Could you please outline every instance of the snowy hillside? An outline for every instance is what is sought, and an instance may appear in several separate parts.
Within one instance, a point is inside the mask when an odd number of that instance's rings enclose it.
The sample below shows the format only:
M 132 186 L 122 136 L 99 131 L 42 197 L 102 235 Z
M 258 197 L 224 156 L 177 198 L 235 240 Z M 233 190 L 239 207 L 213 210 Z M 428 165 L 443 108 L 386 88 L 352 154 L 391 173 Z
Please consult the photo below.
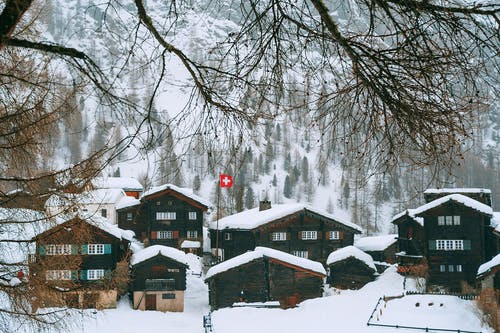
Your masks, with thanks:
M 408 330 L 384 327 L 366 326 L 381 296 L 400 296 L 403 291 L 403 279 L 392 266 L 376 280 L 357 291 L 343 291 L 327 289 L 323 298 L 309 300 L 292 309 L 232 308 L 221 309 L 212 313 L 213 333 L 267 333 L 279 331 L 292 333 L 315 332 L 338 332 L 373 333 L 406 332 Z M 80 320 L 75 321 L 72 333 L 82 332 L 105 333 L 113 332 L 138 333 L 162 329 L 177 333 L 186 333 L 203 332 L 202 319 L 209 312 L 208 303 L 208 291 L 206 286 L 198 276 L 188 276 L 184 313 L 164 313 L 152 311 L 134 311 L 126 299 L 122 299 L 117 309 L 95 312 L 85 309 Z M 475 332 L 492 333 L 492 329 L 481 325 L 480 314 L 472 301 L 465 301 L 453 296 L 433 295 L 410 295 L 380 303 L 371 322 L 376 324 L 399 325 L 457 330 L 467 330 Z M 416 290 L 410 279 L 407 283 L 407 290 Z

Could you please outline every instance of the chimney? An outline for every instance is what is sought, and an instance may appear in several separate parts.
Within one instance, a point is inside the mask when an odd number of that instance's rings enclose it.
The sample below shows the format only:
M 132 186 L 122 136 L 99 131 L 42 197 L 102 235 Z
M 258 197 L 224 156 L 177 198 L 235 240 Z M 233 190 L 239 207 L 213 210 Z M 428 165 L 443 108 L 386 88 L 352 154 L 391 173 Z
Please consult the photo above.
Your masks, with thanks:
M 263 211 L 271 208 L 271 201 L 268 200 L 264 200 L 259 202 L 259 211 Z

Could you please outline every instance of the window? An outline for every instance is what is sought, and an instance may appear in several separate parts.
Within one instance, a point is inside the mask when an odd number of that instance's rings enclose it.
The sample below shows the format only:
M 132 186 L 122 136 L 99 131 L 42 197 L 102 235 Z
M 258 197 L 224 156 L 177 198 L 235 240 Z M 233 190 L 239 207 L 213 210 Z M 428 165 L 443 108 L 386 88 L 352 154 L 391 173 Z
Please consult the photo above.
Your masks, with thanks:
M 46 246 L 46 255 L 70 255 L 71 253 L 71 245 L 69 244 L 52 244 Z
M 456 225 L 460 225 L 460 216 L 438 216 L 438 226 L 443 226 L 448 225 L 446 226 Z
M 173 231 L 157 231 L 157 239 L 173 239 Z
M 188 215 L 188 219 L 191 220 L 196 220 L 197 218 L 197 213 L 195 212 L 189 212 Z
M 464 240 L 436 240 L 436 249 L 439 250 L 451 251 L 452 250 L 464 250 Z
M 107 216 L 107 209 L 101 209 L 101 216 L 106 218 Z
M 129 212 L 129 213 L 126 214 L 126 217 L 127 221 L 132 221 L 133 219 L 133 214 Z
M 440 272 L 445 272 L 446 270 L 446 265 L 440 265 Z
M 272 241 L 283 241 L 287 240 L 287 236 L 286 232 L 273 232 L 272 235 Z
M 156 215 L 156 220 L 175 220 L 176 218 L 176 212 L 157 212 Z
M 231 233 L 224 233 L 224 240 L 231 240 L 232 238 L 232 237 Z
M 450 272 L 454 272 L 454 265 L 448 265 L 448 271 Z
M 463 265 L 459 264 L 457 265 L 456 266 L 456 271 L 458 272 L 462 272 L 462 266 Z
M 162 295 L 162 299 L 175 299 L 175 293 L 163 293 Z
M 317 231 L 303 231 L 301 232 L 302 240 L 316 240 L 317 238 Z
M 46 280 L 71 280 L 71 271 L 69 270 L 47 270 L 46 273 Z
M 329 231 L 328 235 L 328 239 L 332 240 L 336 240 L 340 239 L 340 235 L 339 231 Z
M 156 203 L 157 206 L 160 206 L 161 204 L 160 200 L 159 202 L 158 200 Z
M 196 238 L 198 237 L 197 230 L 188 230 L 187 233 L 187 238 Z
M 104 244 L 88 244 L 88 249 L 87 253 L 90 254 L 104 254 Z
M 89 269 L 91 270 L 87 270 L 87 279 L 90 280 L 98 280 L 104 277 L 104 269 Z
M 171 290 L 175 290 L 175 279 L 146 279 L 145 284 L 145 286 L 146 290 L 151 291 Z
M 292 252 L 292 254 L 295 256 L 303 258 L 308 258 L 308 251 L 297 250 Z

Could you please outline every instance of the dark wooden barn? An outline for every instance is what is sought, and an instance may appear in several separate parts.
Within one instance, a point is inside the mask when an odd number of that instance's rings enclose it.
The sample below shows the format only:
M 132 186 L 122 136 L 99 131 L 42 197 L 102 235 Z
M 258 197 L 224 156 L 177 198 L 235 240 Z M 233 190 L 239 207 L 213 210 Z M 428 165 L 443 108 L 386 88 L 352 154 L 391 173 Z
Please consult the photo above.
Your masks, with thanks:
M 153 245 L 135 253 L 131 259 L 132 274 L 131 289 L 134 309 L 179 312 L 184 311 L 184 292 L 186 288 L 186 270 L 188 266 L 185 253 L 177 249 L 160 245 Z
M 118 224 L 121 228 L 133 230 L 138 238 L 152 245 L 162 245 L 182 249 L 182 245 L 187 239 L 190 244 L 200 244 L 195 248 L 191 247 L 185 248 L 185 252 L 191 252 L 201 256 L 203 252 L 203 224 L 204 214 L 209 208 L 210 204 L 202 198 L 192 193 L 191 189 L 181 188 L 171 184 L 167 184 L 154 188 L 144 193 L 140 200 L 131 200 L 127 203 L 121 204 L 117 210 Z
M 398 251 L 397 243 L 397 239 L 398 235 L 394 234 L 389 235 L 373 236 L 363 237 L 356 240 L 354 244 L 357 248 L 368 254 L 372 257 L 374 261 L 378 262 L 395 263 L 396 259 L 396 254 Z
M 206 275 L 205 280 L 209 287 L 209 302 L 212 309 L 229 307 L 236 303 L 248 303 L 278 301 L 282 308 L 292 307 L 305 300 L 322 296 L 323 288 L 323 281 L 326 273 L 321 263 L 298 257 L 277 250 L 261 247 L 257 247 L 256 249 L 223 262 L 209 269 Z
M 359 289 L 367 283 L 373 281 L 375 278 L 376 268 L 371 256 L 357 248 L 353 246 L 349 246 L 337 250 L 328 255 L 327 264 L 330 273 L 328 279 L 330 286 L 341 289 Z
M 30 282 L 37 291 L 37 299 L 33 301 L 35 307 L 63 306 L 81 308 L 116 308 L 117 297 L 127 290 L 128 278 L 128 259 L 130 241 L 133 237 L 133 232 L 120 229 L 103 218 L 83 219 L 79 217 L 74 217 L 47 230 L 33 238 L 36 243 L 36 253 L 30 264 Z
M 259 207 L 226 217 L 210 224 L 210 237 L 213 254 L 219 256 L 219 260 L 226 260 L 252 250 L 258 246 L 271 248 L 305 258 L 325 263 L 327 255 L 336 249 L 353 244 L 355 234 L 360 234 L 362 229 L 356 225 L 326 212 L 301 204 L 287 204 L 272 206 L 268 203 Z

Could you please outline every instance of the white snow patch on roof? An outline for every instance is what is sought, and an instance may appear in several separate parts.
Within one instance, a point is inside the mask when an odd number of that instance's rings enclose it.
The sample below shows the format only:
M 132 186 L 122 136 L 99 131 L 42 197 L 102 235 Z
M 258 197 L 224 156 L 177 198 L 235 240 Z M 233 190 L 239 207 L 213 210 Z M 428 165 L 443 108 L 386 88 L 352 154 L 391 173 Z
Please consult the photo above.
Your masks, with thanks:
M 126 196 L 125 192 L 121 189 L 97 189 L 95 190 L 89 191 L 78 194 L 67 193 L 59 195 L 54 195 L 50 196 L 45 205 L 49 207 L 62 207 L 67 205 L 76 204 L 115 204 L 122 198 Z
M 496 256 L 489 261 L 479 266 L 477 274 L 478 276 L 488 272 L 490 270 L 496 266 L 500 265 L 500 254 L 497 254 Z
M 193 190 L 189 188 L 182 188 L 172 184 L 165 184 L 163 185 L 154 187 L 143 194 L 142 198 L 144 198 L 151 195 L 165 190 L 170 189 L 179 193 L 198 202 L 199 203 L 209 208 L 213 205 L 207 200 L 193 193 Z
M 183 264 L 188 265 L 188 262 L 185 253 L 179 250 L 174 248 L 161 245 L 152 245 L 137 252 L 132 255 L 130 263 L 134 265 L 138 264 L 158 255 L 159 254 L 163 256 L 174 260 L 178 262 Z
M 468 207 L 473 209 L 481 213 L 491 216 L 493 215 L 493 211 L 491 207 L 471 198 L 468 197 L 461 194 L 452 194 L 437 199 L 432 201 L 417 208 L 413 209 L 408 209 L 398 214 L 393 217 L 392 222 L 400 218 L 406 214 L 418 222 L 423 226 L 423 220 L 418 220 L 419 217 L 417 215 L 424 213 L 426 211 L 439 206 L 449 201 L 454 201 Z
M 98 189 L 119 189 L 137 191 L 143 191 L 143 187 L 140 182 L 136 179 L 132 177 L 108 177 L 104 178 L 98 177 L 92 181 L 93 186 Z
M 389 235 L 373 236 L 360 238 L 355 241 L 354 246 L 363 251 L 382 251 L 386 249 L 391 245 L 397 242 L 397 234 L 391 234 Z
M 198 241 L 184 240 L 181 244 L 181 248 L 199 248 L 201 247 L 201 243 Z
M 130 196 L 125 196 L 120 199 L 116 206 L 116 210 L 129 207 L 135 206 L 140 204 L 141 203 L 140 200 Z
M 350 257 L 353 257 L 363 262 L 372 269 L 376 271 L 376 268 L 372 258 L 370 255 L 362 251 L 353 245 L 344 247 L 332 252 L 328 257 L 326 263 L 328 265 L 344 260 Z
M 441 189 L 428 189 L 424 191 L 424 194 L 442 194 L 447 193 L 451 194 L 456 193 L 484 193 L 491 194 L 491 190 L 489 189 L 477 188 L 443 188 Z
M 274 205 L 272 208 L 260 211 L 258 207 L 225 217 L 218 221 L 213 221 L 209 224 L 211 229 L 219 229 L 219 230 L 228 228 L 235 229 L 250 230 L 265 224 L 295 213 L 304 210 L 304 209 L 338 222 L 346 226 L 356 230 L 362 232 L 361 228 L 355 224 L 341 219 L 336 216 L 304 204 L 297 203 L 295 204 L 288 204 Z
M 325 275 L 327 274 L 321 263 L 307 259 L 298 257 L 281 251 L 264 247 L 256 247 L 254 251 L 250 251 L 225 261 L 214 266 L 209 269 L 206 274 L 205 279 L 206 280 L 218 274 L 223 272 L 250 262 L 257 259 L 265 257 L 273 258 L 277 260 L 285 262 L 295 266 L 299 267 Z

